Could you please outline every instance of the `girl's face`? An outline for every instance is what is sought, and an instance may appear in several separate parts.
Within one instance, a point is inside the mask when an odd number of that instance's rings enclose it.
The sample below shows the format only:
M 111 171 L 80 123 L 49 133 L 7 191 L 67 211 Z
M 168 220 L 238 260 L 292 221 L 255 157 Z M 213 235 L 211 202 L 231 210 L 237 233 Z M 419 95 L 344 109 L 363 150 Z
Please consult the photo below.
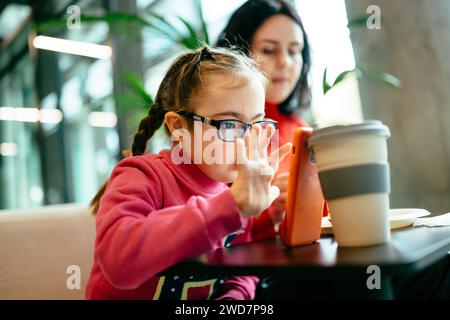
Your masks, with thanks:
M 228 79 L 223 75 L 214 75 L 208 76 L 207 83 L 207 91 L 201 99 L 193 105 L 193 112 L 198 115 L 216 120 L 231 119 L 237 119 L 249 123 L 264 119 L 265 90 L 260 78 L 253 74 L 249 74 L 246 82 L 239 79 Z M 237 172 L 235 166 L 235 142 L 226 142 L 220 139 L 216 128 L 208 124 L 202 123 L 199 121 L 194 121 L 194 131 L 193 138 L 191 142 L 191 158 L 195 164 L 195 159 L 202 159 L 201 163 L 196 163 L 200 170 L 212 179 L 224 183 L 231 183 L 237 178 Z M 201 126 L 203 140 L 198 134 L 198 130 Z M 201 147 L 197 147 L 200 143 Z
M 299 25 L 293 19 L 281 14 L 276 14 L 265 21 L 255 33 L 252 40 L 251 47 L 251 51 L 253 56 L 259 63 L 262 70 L 269 79 L 269 85 L 266 94 L 266 100 L 271 103 L 279 104 L 286 100 L 288 96 L 292 93 L 299 79 L 303 65 L 302 52 L 304 45 L 304 40 L 303 33 Z

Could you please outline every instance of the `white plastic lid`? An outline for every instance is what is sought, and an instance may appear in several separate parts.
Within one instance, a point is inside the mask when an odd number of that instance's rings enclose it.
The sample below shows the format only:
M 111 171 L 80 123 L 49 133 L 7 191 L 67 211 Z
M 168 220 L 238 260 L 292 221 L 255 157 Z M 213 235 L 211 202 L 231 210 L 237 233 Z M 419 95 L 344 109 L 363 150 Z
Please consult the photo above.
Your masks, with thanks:
M 390 137 L 390 131 L 388 127 L 378 120 L 369 120 L 362 123 L 357 124 L 341 125 L 335 125 L 319 129 L 316 129 L 308 140 L 308 147 L 311 147 L 315 145 L 319 144 L 325 140 L 339 138 L 346 135 L 360 135 L 362 134 L 379 135 L 383 136 L 387 138 Z

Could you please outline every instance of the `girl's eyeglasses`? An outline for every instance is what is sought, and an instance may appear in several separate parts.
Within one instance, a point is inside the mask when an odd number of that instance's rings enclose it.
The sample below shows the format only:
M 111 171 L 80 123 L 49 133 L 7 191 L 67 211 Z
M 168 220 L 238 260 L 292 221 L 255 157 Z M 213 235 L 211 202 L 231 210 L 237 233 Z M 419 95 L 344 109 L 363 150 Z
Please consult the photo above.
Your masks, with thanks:
M 222 140 L 228 142 L 233 142 L 240 138 L 244 138 L 247 131 L 249 129 L 255 124 L 259 124 L 262 129 L 266 129 L 270 124 L 276 128 L 278 123 L 271 119 L 265 119 L 261 120 L 251 123 L 247 123 L 243 121 L 235 119 L 216 120 L 194 114 L 194 113 L 183 111 L 177 113 L 195 121 L 199 121 L 203 123 L 208 124 L 216 128 L 218 132 L 218 137 Z

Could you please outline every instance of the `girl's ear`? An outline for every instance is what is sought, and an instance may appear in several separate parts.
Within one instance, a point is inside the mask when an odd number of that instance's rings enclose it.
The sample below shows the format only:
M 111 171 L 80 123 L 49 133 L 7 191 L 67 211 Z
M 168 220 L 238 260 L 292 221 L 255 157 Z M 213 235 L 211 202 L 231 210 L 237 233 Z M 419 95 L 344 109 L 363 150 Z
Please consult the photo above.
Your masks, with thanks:
M 171 133 L 175 130 L 178 129 L 188 129 L 187 123 L 183 116 L 180 115 L 172 111 L 170 111 L 165 114 L 164 121 L 168 128 Z

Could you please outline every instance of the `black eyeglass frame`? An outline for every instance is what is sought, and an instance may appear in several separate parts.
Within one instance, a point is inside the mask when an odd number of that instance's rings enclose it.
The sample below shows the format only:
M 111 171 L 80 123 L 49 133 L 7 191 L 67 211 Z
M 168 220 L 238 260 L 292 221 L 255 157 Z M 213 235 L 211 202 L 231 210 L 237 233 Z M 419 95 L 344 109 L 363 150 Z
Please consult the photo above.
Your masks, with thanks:
M 191 119 L 195 121 L 199 121 L 203 123 L 208 124 L 216 128 L 218 132 L 218 137 L 222 140 L 226 142 L 233 142 L 237 140 L 227 140 L 221 136 L 221 123 L 226 122 L 238 122 L 244 125 L 244 131 L 242 137 L 244 136 L 248 129 L 251 129 L 254 124 L 267 123 L 273 125 L 277 129 L 278 122 L 272 119 L 268 119 L 268 118 L 261 120 L 256 121 L 252 123 L 248 123 L 238 119 L 227 119 L 217 120 L 202 116 L 196 114 L 191 112 L 183 111 L 176 112 L 181 115 Z

